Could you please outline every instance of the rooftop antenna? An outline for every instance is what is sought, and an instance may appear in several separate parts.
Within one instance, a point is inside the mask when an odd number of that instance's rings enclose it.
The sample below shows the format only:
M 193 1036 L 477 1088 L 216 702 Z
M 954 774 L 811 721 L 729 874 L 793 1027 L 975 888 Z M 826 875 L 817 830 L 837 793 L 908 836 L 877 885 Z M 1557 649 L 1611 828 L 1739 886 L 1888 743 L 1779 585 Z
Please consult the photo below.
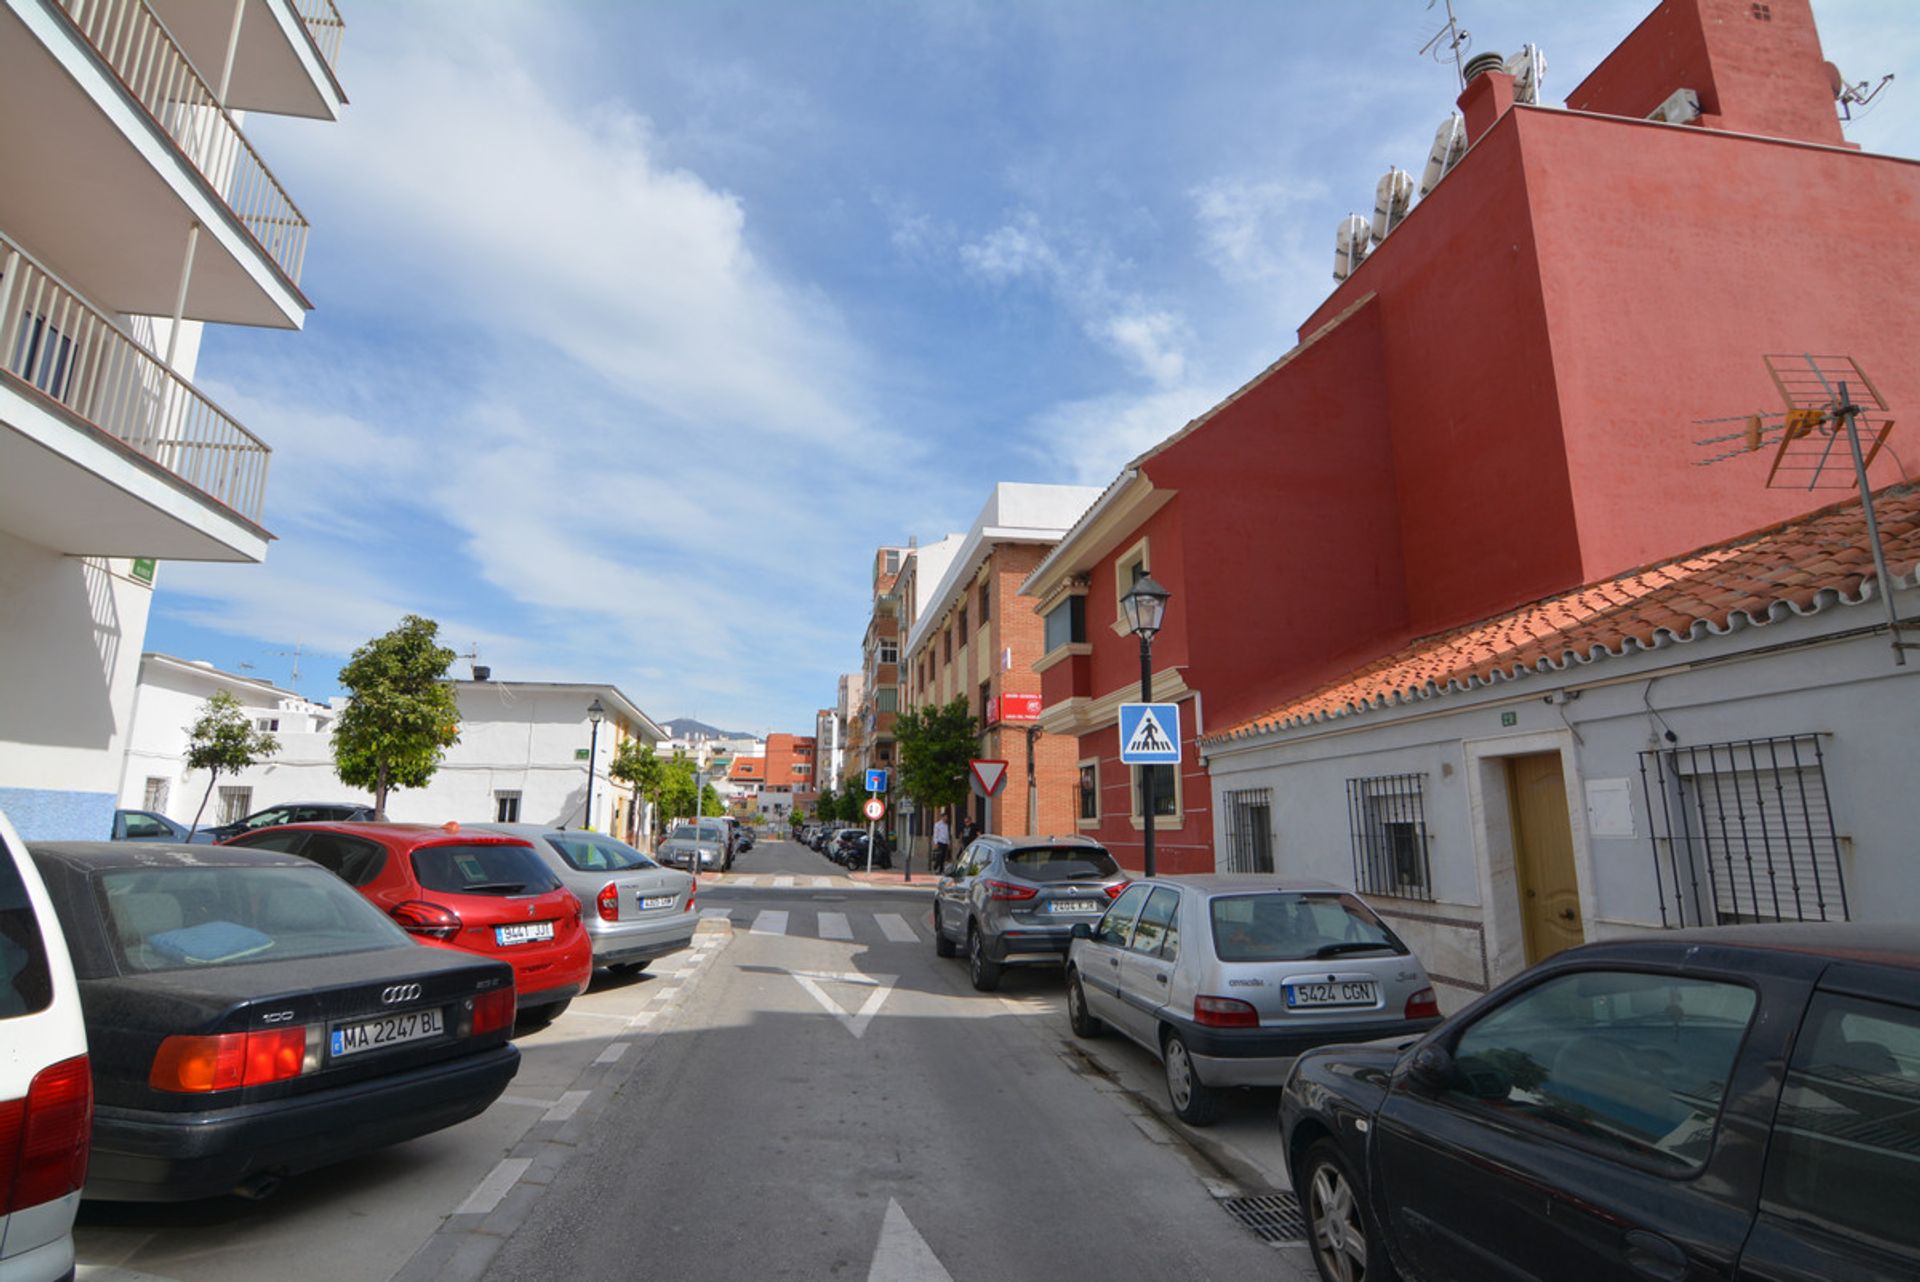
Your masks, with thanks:
M 1455 65 L 1459 87 L 1465 89 L 1464 54 L 1471 46 L 1471 33 L 1459 25 L 1450 0 L 1429 0 L 1428 7 L 1430 12 L 1437 3 L 1444 5 L 1447 21 L 1420 49 L 1420 54 L 1441 63 L 1450 55 Z
M 1835 98 L 1839 105 L 1843 122 L 1852 122 L 1855 118 L 1853 107 L 1859 107 L 1863 116 L 1895 76 L 1891 73 L 1884 75 L 1870 89 L 1868 80 L 1855 83 L 1848 82 L 1834 63 L 1828 62 L 1827 66 Z
M 455 658 L 466 660 L 470 668 L 471 679 L 477 682 L 489 681 L 491 677 L 491 668 L 479 663 L 479 648 L 477 642 L 471 642 L 469 651 L 457 654 Z
M 1850 356 L 1801 354 L 1763 356 L 1767 370 L 1786 408 L 1780 411 L 1695 421 L 1704 426 L 1740 425 L 1737 429 L 1700 438 L 1695 445 L 1720 450 L 1695 464 L 1709 467 L 1764 450 L 1773 455 L 1765 483 L 1768 488 L 1842 489 L 1855 486 L 1860 496 L 1879 592 L 1885 606 L 1895 665 L 1905 666 L 1907 649 L 1920 649 L 1920 642 L 1903 641 L 1891 589 L 1892 581 L 1873 503 L 1868 469 L 1884 447 L 1894 425 L 1890 408 L 1868 376 Z M 1851 473 L 1834 457 L 1842 439 L 1852 464 Z
M 290 672 L 289 685 L 288 689 L 297 694 L 301 676 L 300 667 L 300 660 L 304 651 L 303 642 L 296 641 L 295 646 L 290 650 L 279 650 L 266 652 L 276 657 L 290 657 L 293 661 Z

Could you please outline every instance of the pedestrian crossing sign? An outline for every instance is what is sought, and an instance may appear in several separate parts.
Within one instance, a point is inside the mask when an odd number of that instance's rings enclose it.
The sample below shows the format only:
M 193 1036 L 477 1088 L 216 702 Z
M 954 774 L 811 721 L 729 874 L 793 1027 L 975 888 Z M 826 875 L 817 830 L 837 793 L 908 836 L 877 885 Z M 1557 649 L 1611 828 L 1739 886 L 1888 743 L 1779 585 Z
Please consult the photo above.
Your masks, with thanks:
M 1169 703 L 1130 703 L 1121 705 L 1119 712 L 1120 759 L 1125 764 L 1167 764 L 1181 762 L 1178 704 Z

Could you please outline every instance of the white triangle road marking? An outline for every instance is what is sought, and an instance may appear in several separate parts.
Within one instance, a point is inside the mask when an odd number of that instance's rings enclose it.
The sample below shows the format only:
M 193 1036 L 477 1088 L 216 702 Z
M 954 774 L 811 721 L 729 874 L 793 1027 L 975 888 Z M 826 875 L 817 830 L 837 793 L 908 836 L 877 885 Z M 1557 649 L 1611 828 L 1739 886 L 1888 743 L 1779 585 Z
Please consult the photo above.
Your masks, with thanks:
M 863 1037 L 866 1028 L 892 991 L 898 977 L 889 975 L 866 975 L 854 973 L 810 972 L 789 970 L 789 974 L 828 1012 L 841 1022 L 857 1039 Z M 857 1012 L 850 1013 L 823 987 L 823 983 L 835 983 L 869 988 L 873 990 Z
M 953 1278 L 909 1219 L 896 1200 L 890 1198 L 868 1276 L 868 1282 L 953 1282 Z

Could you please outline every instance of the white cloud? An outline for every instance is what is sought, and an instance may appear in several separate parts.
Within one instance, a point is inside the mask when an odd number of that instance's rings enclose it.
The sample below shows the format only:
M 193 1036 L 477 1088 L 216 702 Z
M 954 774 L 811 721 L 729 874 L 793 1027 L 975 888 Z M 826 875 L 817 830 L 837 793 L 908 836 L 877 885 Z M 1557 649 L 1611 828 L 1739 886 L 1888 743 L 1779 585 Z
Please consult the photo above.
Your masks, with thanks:
M 1192 337 L 1184 321 L 1175 314 L 1162 310 L 1150 312 L 1132 312 L 1112 317 L 1105 324 L 1105 335 L 1114 346 L 1128 357 L 1157 384 L 1167 387 L 1176 384 L 1185 375 L 1187 364 L 1184 346 Z
M 1189 192 L 1205 255 L 1222 279 L 1235 284 L 1259 283 L 1296 275 L 1308 269 L 1302 215 L 1328 194 L 1320 182 L 1288 183 L 1235 177 L 1215 179 Z M 1330 263 L 1332 236 L 1329 232 L 1327 258 Z
M 1189 384 L 1140 393 L 1120 393 L 1054 405 L 1035 420 L 1032 434 L 1037 452 L 1054 474 L 1077 484 L 1107 485 L 1128 461 L 1162 440 L 1219 401 L 1218 391 Z

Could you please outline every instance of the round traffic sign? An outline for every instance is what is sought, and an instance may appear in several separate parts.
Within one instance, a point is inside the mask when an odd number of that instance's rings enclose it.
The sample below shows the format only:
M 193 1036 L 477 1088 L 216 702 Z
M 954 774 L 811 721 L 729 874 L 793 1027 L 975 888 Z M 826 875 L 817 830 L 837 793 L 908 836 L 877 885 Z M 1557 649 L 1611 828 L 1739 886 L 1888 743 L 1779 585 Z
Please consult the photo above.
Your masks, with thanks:
M 864 803 L 864 813 L 869 820 L 878 821 L 884 816 L 886 808 L 885 802 L 877 798 L 873 798 Z

